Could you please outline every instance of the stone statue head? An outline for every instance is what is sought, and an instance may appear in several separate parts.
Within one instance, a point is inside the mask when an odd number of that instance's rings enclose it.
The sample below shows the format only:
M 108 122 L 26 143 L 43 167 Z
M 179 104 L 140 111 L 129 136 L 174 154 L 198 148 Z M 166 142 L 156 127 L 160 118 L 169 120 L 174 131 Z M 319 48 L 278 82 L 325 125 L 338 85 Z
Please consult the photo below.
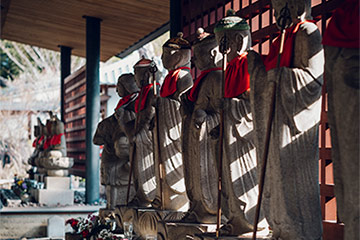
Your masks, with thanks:
M 51 136 L 52 134 L 51 120 L 49 118 L 46 122 L 44 129 L 44 136 Z
M 55 115 L 54 115 L 51 121 L 51 129 L 52 135 L 57 135 L 63 133 L 64 133 L 64 125 L 59 118 Z
M 275 16 L 278 28 L 280 28 L 280 26 L 278 26 L 278 21 L 280 17 L 280 13 L 283 8 L 287 5 L 287 6 L 289 10 L 291 19 L 292 19 L 292 23 L 297 23 L 303 21 L 307 19 L 312 19 L 311 14 L 311 0 L 271 0 L 272 6 L 274 10 L 274 16 Z
M 153 61 L 144 57 L 142 59 L 137 62 L 134 66 L 134 75 L 136 83 L 140 88 L 149 84 L 152 83 L 153 78 L 153 74 L 150 71 L 151 65 Z
M 222 55 L 219 51 L 219 48 L 216 40 L 214 35 L 205 32 L 204 29 L 200 28 L 197 31 L 197 40 L 193 43 L 192 47 L 193 51 L 193 62 L 198 69 L 200 70 L 204 70 L 216 67 L 220 64 L 221 64 Z
M 250 28 L 245 19 L 236 16 L 234 10 L 228 10 L 227 16 L 219 21 L 215 26 L 214 31 L 216 39 L 220 48 L 223 43 L 228 47 L 226 47 L 229 51 L 227 61 L 229 62 L 236 57 L 249 50 L 251 46 L 251 39 Z
M 170 39 L 164 43 L 163 48 L 163 52 L 161 57 L 163 65 L 168 71 L 173 70 L 179 67 L 184 66 L 190 63 L 191 57 L 191 46 L 189 42 L 183 38 L 183 34 L 178 32 L 178 36 Z
M 42 134 L 42 127 L 43 125 L 40 119 L 41 118 L 37 118 L 37 125 L 34 126 L 34 136 L 36 137 L 40 137 Z
M 135 92 L 139 91 L 139 89 L 137 85 L 136 84 L 134 76 L 132 73 L 127 73 L 125 74 L 121 74 L 123 75 L 119 76 L 116 88 L 116 91 L 120 97 L 124 97 Z

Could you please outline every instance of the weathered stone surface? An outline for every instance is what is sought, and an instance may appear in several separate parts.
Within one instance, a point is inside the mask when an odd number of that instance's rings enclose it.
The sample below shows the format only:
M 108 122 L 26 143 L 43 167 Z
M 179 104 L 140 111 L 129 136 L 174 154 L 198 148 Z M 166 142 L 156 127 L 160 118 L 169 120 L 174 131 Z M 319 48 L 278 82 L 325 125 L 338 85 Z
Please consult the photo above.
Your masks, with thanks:
M 36 189 L 35 194 L 35 198 L 38 203 L 43 204 L 50 205 L 48 206 L 55 205 L 72 205 L 74 202 L 74 191 L 72 190 L 65 190 L 61 189 L 61 190 L 41 189 Z
M 47 175 L 49 176 L 53 176 L 64 177 L 69 175 L 69 170 L 65 169 L 50 169 L 46 171 Z
M 65 237 L 65 221 L 64 219 L 60 217 L 55 215 L 56 216 L 51 217 L 48 219 L 47 232 L 47 236 L 52 238 L 57 237 Z
M 216 223 L 218 183 L 217 160 L 216 150 L 218 143 L 218 139 L 214 139 L 210 134 L 219 124 L 219 119 L 220 103 L 222 97 L 218 87 L 221 82 L 222 72 L 219 70 L 215 70 L 206 74 L 197 85 L 196 89 L 191 89 L 191 93 L 198 92 L 197 98 L 190 101 L 187 97 L 183 102 L 183 124 L 182 139 L 185 180 L 187 194 L 190 201 L 190 209 L 182 221 L 197 223 Z M 200 41 L 192 47 L 194 52 L 194 61 L 195 65 L 199 70 L 203 71 L 214 68 L 220 63 L 221 57 L 215 38 L 212 36 L 208 36 Z M 200 81 L 196 79 L 195 84 Z
M 133 222 L 134 231 L 136 235 L 145 239 L 146 235 L 153 235 L 158 236 L 158 239 L 170 239 L 172 238 L 167 238 L 168 234 L 164 221 L 177 221 L 181 219 L 184 215 L 184 213 L 171 211 L 150 209 L 145 209 L 128 207 L 124 205 L 122 206 L 117 206 L 115 210 L 115 216 L 117 225 L 122 226 L 124 222 Z
M 286 50 L 292 52 L 291 62 L 287 67 L 275 68 L 265 71 L 265 67 L 260 56 L 251 50 L 248 54 L 248 67 L 251 79 L 251 98 L 256 137 L 257 153 L 258 159 L 262 159 L 262 155 L 265 147 L 264 140 L 268 116 L 270 112 L 269 100 L 271 95 L 272 84 L 276 83 L 276 102 L 273 121 L 263 198 L 263 210 L 272 230 L 274 239 L 321 239 L 322 231 L 318 176 L 318 125 L 320 120 L 321 104 L 321 91 L 323 80 L 323 65 L 324 61 L 320 33 L 315 24 L 308 21 L 300 25 L 294 39 L 294 48 Z M 279 0 L 272 2 L 275 13 L 279 19 L 281 10 L 287 2 L 291 14 L 292 24 L 296 24 L 311 16 L 310 1 L 291 1 Z
M 134 120 L 135 116 L 134 109 L 134 103 L 138 89 L 135 83 L 133 74 L 124 74 L 119 77 L 116 90 L 119 96 L 123 98 L 118 105 L 115 113 L 101 121 L 98 125 L 93 140 L 94 144 L 104 146 L 101 158 L 100 173 L 101 171 L 101 184 L 104 185 L 106 189 L 107 205 L 107 210 L 113 210 L 115 206 L 124 203 L 123 192 L 123 185 L 127 185 L 129 170 L 128 166 L 129 158 L 129 142 L 127 134 L 125 130 L 125 126 Z M 128 99 L 126 103 L 124 99 Z
M 248 84 L 249 79 L 246 71 L 247 57 L 246 52 L 250 49 L 251 43 L 251 37 L 249 28 L 244 19 L 234 16 L 228 16 L 218 22 L 215 27 L 216 31 L 215 35 L 219 45 L 226 43 L 225 49 L 229 50 L 227 54 L 227 67 L 223 93 L 224 98 L 223 105 L 223 126 L 224 131 L 223 140 L 222 193 L 221 208 L 228 221 L 220 230 L 220 233 L 224 235 L 238 235 L 252 231 L 257 201 L 258 191 L 256 147 L 254 137 L 253 120 L 250 102 L 249 93 L 253 90 L 249 88 Z M 268 226 L 263 216 L 260 216 L 263 226 Z M 243 25 L 242 29 L 233 26 Z
M 344 239 L 348 240 L 353 239 L 359 239 L 359 214 L 360 216 L 359 197 L 359 181 L 359 161 L 359 105 L 360 101 L 359 94 L 359 49 L 333 47 L 329 46 L 325 46 L 325 73 L 327 82 L 329 109 L 328 113 L 331 137 L 332 149 L 331 148 L 334 171 L 335 192 L 337 204 L 338 215 L 340 219 L 345 225 Z
M 72 167 L 74 163 L 74 159 L 72 158 L 67 157 L 63 157 L 61 152 L 59 151 L 50 151 L 48 157 L 44 158 L 43 157 L 40 161 L 40 164 L 45 168 L 49 170 L 56 169 L 67 169 Z
M 70 177 L 54 177 L 48 176 L 46 177 L 45 178 L 45 185 L 46 189 L 53 189 L 51 190 L 60 189 L 69 189 L 70 187 L 70 181 L 71 181 Z

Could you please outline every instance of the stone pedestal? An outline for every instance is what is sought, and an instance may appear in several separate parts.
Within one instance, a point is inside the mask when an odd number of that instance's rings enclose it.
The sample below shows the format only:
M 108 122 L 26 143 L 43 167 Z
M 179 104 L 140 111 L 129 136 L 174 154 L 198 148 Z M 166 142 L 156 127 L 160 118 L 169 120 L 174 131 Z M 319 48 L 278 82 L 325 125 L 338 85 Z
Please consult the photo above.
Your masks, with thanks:
M 46 178 L 45 176 L 45 185 L 46 189 L 70 189 L 70 181 L 71 181 L 70 177 L 56 177 L 50 176 L 52 177 L 47 176 Z
M 222 236 L 220 235 L 217 239 L 216 234 L 216 224 L 215 227 L 212 231 L 201 234 L 196 234 L 196 239 L 207 240 L 223 239 L 230 240 L 251 240 L 253 236 L 253 233 L 248 233 L 236 236 Z M 268 229 L 265 229 L 261 231 L 257 231 L 256 240 L 268 240 L 272 239 L 270 234 L 267 232 L 269 232 Z
M 35 196 L 35 200 L 39 203 L 49 205 L 73 205 L 74 201 L 74 194 L 73 190 L 67 189 L 69 190 L 60 190 L 54 189 L 56 190 L 44 189 L 37 189 Z
M 170 222 L 165 222 L 163 223 L 164 227 L 164 231 L 166 235 L 166 239 L 172 240 L 181 239 L 187 239 L 191 236 L 191 239 L 203 239 L 201 238 L 196 236 L 202 236 L 203 233 L 208 232 L 212 232 L 216 230 L 216 224 L 202 224 L 192 223 Z
M 51 177 L 47 176 L 46 178 L 45 176 L 45 183 L 46 189 L 36 189 L 35 193 L 34 194 L 35 200 L 39 203 L 49 205 L 73 205 L 74 201 L 74 191 L 70 189 L 70 181 L 71 181 L 70 177 Z
M 124 205 L 120 206 L 117 206 L 115 210 L 115 215 L 116 221 L 118 226 L 123 226 L 124 222 L 133 222 L 134 231 L 136 235 L 145 239 L 147 235 L 157 235 L 159 239 L 167 239 L 166 225 L 165 225 L 164 221 L 178 221 L 184 216 L 185 212 L 180 212 L 165 210 L 161 210 L 149 208 L 138 208 L 128 207 Z M 175 238 L 178 239 L 183 239 L 181 238 Z

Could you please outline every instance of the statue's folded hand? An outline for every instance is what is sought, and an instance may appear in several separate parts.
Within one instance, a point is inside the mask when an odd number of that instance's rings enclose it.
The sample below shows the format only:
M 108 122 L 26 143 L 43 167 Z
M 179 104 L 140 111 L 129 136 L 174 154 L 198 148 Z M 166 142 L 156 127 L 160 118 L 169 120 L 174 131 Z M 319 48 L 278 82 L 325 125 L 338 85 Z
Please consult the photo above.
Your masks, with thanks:
M 207 114 L 204 110 L 200 109 L 199 109 L 195 111 L 195 117 L 194 122 L 195 120 L 195 125 L 197 128 L 201 128 L 200 127 L 205 120 L 205 119 L 207 115 Z

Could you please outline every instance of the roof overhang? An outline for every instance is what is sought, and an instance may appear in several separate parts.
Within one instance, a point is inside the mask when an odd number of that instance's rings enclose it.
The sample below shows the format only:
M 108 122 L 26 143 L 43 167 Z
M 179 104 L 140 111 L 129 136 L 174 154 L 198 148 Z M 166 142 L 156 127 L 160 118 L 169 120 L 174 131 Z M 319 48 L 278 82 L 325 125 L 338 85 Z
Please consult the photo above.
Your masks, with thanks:
M 140 43 L 145 43 L 164 32 L 164 27 L 168 29 L 170 1 L 166 0 L 95 0 L 97 1 L 88 0 L 1 0 L 1 38 L 22 43 L 49 49 L 59 51 L 59 45 L 72 48 L 72 54 L 77 56 L 86 57 L 86 39 L 86 21 L 82 16 L 90 16 L 102 19 L 101 24 L 101 38 L 100 57 L 101 61 L 106 61 L 111 57 L 118 54 L 122 56 L 138 47 Z

